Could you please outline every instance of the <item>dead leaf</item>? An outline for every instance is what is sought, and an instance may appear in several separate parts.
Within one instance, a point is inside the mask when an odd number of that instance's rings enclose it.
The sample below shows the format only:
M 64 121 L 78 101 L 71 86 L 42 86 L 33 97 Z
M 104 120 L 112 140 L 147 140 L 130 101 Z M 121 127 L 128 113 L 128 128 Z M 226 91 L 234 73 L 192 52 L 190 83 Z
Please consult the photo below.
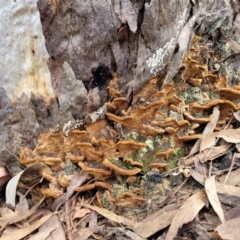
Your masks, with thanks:
M 204 186 L 206 178 L 205 176 L 201 174 L 197 171 L 192 169 L 190 169 L 190 175 L 198 182 Z
M 39 170 L 43 167 L 47 165 L 39 163 L 28 167 L 22 171 L 20 172 L 12 178 L 11 179 L 8 183 L 6 187 L 6 205 L 11 208 L 14 209 L 15 207 L 16 190 L 18 185 L 19 180 L 23 174 L 31 174 L 31 173 L 33 170 L 33 168 L 35 172 L 37 168 Z
M 124 224 L 128 226 L 134 226 L 135 222 L 133 221 L 118 215 L 117 215 L 114 213 L 106 209 L 101 208 L 94 206 L 92 206 L 88 204 L 83 204 L 84 207 L 89 208 L 97 212 L 101 215 L 109 219 L 110 220 L 115 222 Z
M 88 214 L 92 212 L 92 210 L 88 209 L 82 209 L 78 210 L 78 211 L 74 213 L 74 215 L 73 219 L 80 218 L 81 218 Z
M 214 175 L 206 179 L 205 184 L 205 190 L 207 194 L 209 202 L 210 202 L 215 212 L 216 212 L 220 219 L 223 224 L 225 221 L 224 214 L 222 209 L 221 204 L 219 200 L 217 195 L 217 191 L 215 181 L 215 177 Z
M 234 117 L 240 122 L 240 110 L 236 112 L 233 112 Z
M 98 226 L 97 225 L 97 213 L 95 211 L 92 211 L 91 215 L 90 213 L 89 226 L 90 227 Z
M 185 202 L 183 204 L 177 211 L 172 221 L 172 223 L 168 231 L 166 238 L 166 240 L 173 240 L 177 235 L 178 230 L 185 224 L 192 221 L 196 216 L 200 210 L 204 207 L 207 200 L 207 196 L 204 189 L 202 189 L 193 195 Z
M 216 184 L 217 192 L 222 194 L 235 196 L 240 198 L 240 187 L 236 187 L 228 185 L 217 183 Z
M 235 186 L 236 185 L 240 182 L 239 176 L 240 174 L 240 168 L 236 170 L 231 172 L 228 178 L 226 184 L 227 182 L 227 185 Z M 221 176 L 219 180 L 220 180 L 221 184 L 222 183 L 225 181 L 226 175 L 222 175 L 224 176 Z
M 240 198 L 240 189 L 239 187 L 235 187 L 230 185 L 227 185 L 215 182 L 217 193 L 222 194 L 229 195 L 233 196 L 238 197 Z M 205 177 L 197 172 L 197 171 L 191 169 L 190 172 L 191 176 L 197 181 L 204 186 L 205 182 Z
M 198 152 L 201 148 L 201 143 L 209 134 L 213 133 L 214 130 L 217 124 L 217 122 L 219 119 L 220 113 L 219 109 L 219 105 L 216 105 L 213 110 L 213 112 L 210 116 L 210 121 L 206 126 L 202 134 L 202 138 L 197 140 L 197 141 L 192 148 L 190 153 L 189 156 L 190 156 Z
M 228 152 L 229 152 L 236 148 L 230 144 L 226 144 L 224 145 L 218 146 L 213 148 L 212 150 L 208 149 L 205 149 L 203 152 L 189 158 L 186 158 L 186 157 L 179 160 L 179 165 L 185 166 L 193 164 L 196 158 L 198 158 L 201 162 L 205 162 L 209 160 L 213 160 L 223 155 Z M 211 151 L 210 153 L 209 155 L 209 151 Z
M 26 219 L 33 214 L 42 203 L 45 199 L 45 197 L 43 197 L 40 201 L 33 206 L 27 213 L 23 215 L 19 215 L 15 214 L 13 216 L 11 215 L 4 215 L 4 216 L 0 218 L 0 226 L 2 226 L 8 222 L 10 224 L 16 223 L 24 219 Z
M 74 239 L 88 240 L 90 236 L 94 233 L 97 228 L 97 226 L 93 226 L 95 227 L 84 228 L 80 229 L 76 234 L 73 235 Z
M 146 239 L 139 236 L 135 233 L 131 231 L 124 228 L 122 228 L 118 227 L 117 230 L 123 233 L 124 233 L 124 235 L 130 239 L 135 240 L 146 240 Z
M 64 240 L 66 239 L 64 230 L 63 229 L 62 224 L 57 215 L 53 215 L 52 212 L 50 211 L 46 211 L 44 214 L 44 216 L 48 216 L 50 213 L 52 216 L 39 228 L 39 232 L 45 232 L 47 228 L 54 227 L 55 229 L 55 230 L 51 232 L 49 236 L 45 239 L 48 240 Z
M 27 227 L 20 229 L 19 229 L 15 231 L 10 233 L 9 235 L 5 235 L 1 237 L 1 240 L 8 240 L 10 239 L 19 240 L 27 236 L 31 233 L 37 229 L 50 218 L 53 214 L 51 214 L 42 218 L 35 222 L 31 225 Z
M 29 211 L 29 207 L 28 202 L 26 198 L 22 193 L 18 192 L 17 193 L 18 197 L 19 195 L 20 201 L 16 206 L 15 208 L 15 212 L 18 216 L 22 215 L 24 215 Z
M 178 205 L 176 204 L 170 204 L 172 205 L 168 205 L 157 212 L 149 216 L 140 222 L 136 223 L 132 229 L 133 231 L 143 238 L 147 238 L 151 236 L 157 232 L 165 228 L 171 224 L 172 220 L 175 215 L 176 214 Z
M 70 184 L 67 188 L 67 192 L 60 196 L 59 198 L 55 199 L 52 205 L 51 209 L 54 211 L 59 207 L 65 203 L 72 195 L 74 193 L 74 189 L 82 185 L 86 179 L 87 179 L 88 175 L 87 173 L 82 173 L 75 175 L 72 179 Z
M 240 143 L 240 129 L 229 129 L 225 130 L 222 130 L 222 131 L 218 133 L 217 137 L 222 138 L 227 142 L 232 143 Z
M 234 218 L 218 226 L 215 230 L 221 238 L 221 239 L 234 240 L 239 239 L 240 233 L 240 217 L 236 217 L 238 218 Z
M 236 205 L 238 206 L 234 207 L 228 211 L 225 215 L 226 222 L 227 221 L 231 219 L 236 218 L 240 216 L 240 205 Z
M 37 233 L 31 237 L 27 239 L 30 240 L 43 240 L 50 239 L 48 238 L 51 233 L 55 230 L 55 227 L 47 227 L 49 228 L 45 228 L 45 230 Z
M 200 146 L 200 152 L 202 152 L 204 150 L 209 148 L 209 149 L 213 146 L 214 146 L 217 136 L 220 133 L 216 132 L 214 132 L 208 135 L 204 138 L 202 140 Z

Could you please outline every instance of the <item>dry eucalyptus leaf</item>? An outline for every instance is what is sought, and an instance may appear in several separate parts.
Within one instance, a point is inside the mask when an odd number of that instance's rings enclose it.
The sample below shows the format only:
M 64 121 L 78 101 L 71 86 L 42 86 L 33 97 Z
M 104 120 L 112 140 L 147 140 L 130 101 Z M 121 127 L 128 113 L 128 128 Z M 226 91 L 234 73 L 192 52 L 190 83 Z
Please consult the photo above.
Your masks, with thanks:
M 204 150 L 209 148 L 209 149 L 213 146 L 214 146 L 217 136 L 220 133 L 216 132 L 214 132 L 208 135 L 204 138 L 202 140 L 200 146 L 200 152 L 202 152 Z
M 94 233 L 97 228 L 97 226 L 93 226 L 95 227 L 82 228 L 75 234 L 73 235 L 73 239 L 79 240 L 78 239 L 84 240 L 88 240 L 90 236 Z
M 177 204 L 170 204 L 172 205 L 168 205 L 157 212 L 149 216 L 140 222 L 136 223 L 132 229 L 133 231 L 143 238 L 147 238 L 151 236 L 157 232 L 165 228 L 171 224 L 173 218 L 177 211 Z
M 47 240 L 64 240 L 66 239 L 64 230 L 63 229 L 62 224 L 57 215 L 52 215 L 39 229 L 39 233 L 44 232 L 51 227 L 54 227 L 55 229 L 55 230 L 51 232 L 49 236 L 48 235 Z M 53 213 L 50 211 L 48 211 L 44 213 L 44 216 L 47 216 Z
M 19 229 L 15 231 L 10 233 L 9 235 L 5 235 L 1 237 L 1 240 L 11 240 L 9 239 L 19 240 L 27 236 L 31 233 L 37 229 L 49 219 L 53 214 L 50 214 L 46 216 L 33 223 L 33 224 L 21 229 Z
M 226 129 L 228 130 L 224 130 L 218 133 L 217 137 L 222 138 L 227 142 L 232 143 L 240 143 L 240 129 Z
M 55 230 L 55 227 L 49 227 L 45 229 L 43 233 L 43 231 L 39 232 L 32 236 L 33 237 L 28 238 L 28 240 L 50 240 L 51 238 L 50 239 L 48 238 L 51 233 Z
M 74 213 L 73 219 L 85 217 L 84 216 L 91 213 L 93 211 L 89 209 L 81 209 L 77 211 Z
M 83 204 L 84 207 L 91 209 L 97 212 L 101 215 L 109 219 L 110 220 L 115 222 L 124 224 L 128 226 L 134 226 L 135 222 L 124 217 L 117 215 L 114 213 L 106 209 L 101 208 L 94 206 L 92 206 L 88 204 Z
M 26 198 L 22 193 L 18 192 L 17 193 L 18 197 L 19 195 L 20 200 L 18 204 L 17 204 L 15 208 L 15 212 L 18 216 L 23 215 L 25 215 L 29 210 L 29 206 L 28 202 Z
M 212 148 L 214 149 L 206 149 L 202 152 L 194 156 L 187 158 L 186 157 L 179 160 L 179 164 L 183 166 L 187 166 L 193 164 L 196 158 L 203 163 L 209 160 L 213 160 L 223 155 L 228 152 L 229 152 L 236 148 L 230 144 L 226 144 L 224 145 L 219 146 Z
M 214 130 L 217 124 L 217 122 L 219 119 L 220 114 L 219 107 L 220 106 L 216 105 L 213 110 L 213 112 L 210 116 L 210 121 L 206 126 L 202 134 L 202 136 L 200 140 L 199 138 L 191 150 L 190 154 L 188 155 L 190 156 L 198 152 L 201 148 L 201 143 L 209 134 L 213 133 Z
M 182 206 L 178 209 L 172 221 L 172 223 L 168 231 L 166 238 L 166 240 L 173 240 L 177 235 L 179 229 L 185 224 L 192 221 L 196 216 L 200 210 L 204 207 L 207 200 L 207 196 L 204 189 L 202 189 L 194 194 L 184 202 Z
M 234 117 L 240 122 L 240 110 L 236 112 L 233 112 Z
M 215 230 L 221 238 L 222 239 L 232 240 L 236 240 L 239 239 L 240 233 L 240 217 L 236 218 L 234 218 L 218 226 Z
M 237 169 L 233 171 L 232 170 L 227 180 L 226 184 L 229 185 L 233 186 L 237 185 L 240 181 L 240 177 L 239 179 L 240 173 L 240 168 L 238 169 Z M 221 184 L 222 183 L 224 182 L 226 178 L 226 174 L 224 175 L 222 175 L 219 179 Z
M 89 227 L 92 227 L 97 226 L 97 215 L 96 211 L 92 211 L 91 215 L 90 213 L 89 223 Z
M 59 198 L 55 199 L 52 205 L 51 209 L 54 211 L 60 206 L 64 204 L 72 195 L 74 193 L 74 189 L 82 185 L 89 175 L 86 173 L 79 173 L 81 174 L 76 174 L 71 180 L 70 184 L 67 188 L 67 192 L 61 195 Z
M 209 202 L 210 202 L 215 212 L 216 212 L 220 219 L 223 224 L 225 221 L 224 214 L 222 209 L 221 204 L 219 200 L 217 195 L 217 191 L 215 181 L 215 177 L 214 175 L 206 179 L 205 184 L 205 190 L 207 194 Z
M 18 184 L 18 183 L 20 179 L 23 175 L 24 174 L 28 175 L 29 174 L 30 176 L 33 170 L 34 172 L 38 170 L 38 171 L 43 167 L 47 165 L 43 164 L 39 163 L 40 164 L 31 165 L 33 166 L 28 167 L 22 171 L 20 172 L 12 178 L 11 179 L 8 183 L 6 189 L 6 202 L 7 206 L 8 206 L 13 209 L 15 206 L 16 191 Z
M 117 227 L 119 228 L 117 228 L 120 232 L 124 233 L 125 236 L 129 238 L 127 239 L 136 240 L 146 240 L 146 238 L 143 238 L 139 236 L 135 233 L 131 231 L 124 228 Z
M 33 214 L 42 203 L 45 199 L 45 197 L 43 197 L 40 201 L 33 206 L 26 214 L 22 215 L 17 215 L 16 212 L 13 216 L 12 214 L 2 216 L 0 219 L 0 226 L 4 226 L 6 223 L 7 221 L 10 224 L 16 223 L 25 219 L 26 219 Z
M 238 197 L 240 198 L 240 189 L 239 187 L 235 187 L 230 185 L 227 185 L 215 182 L 217 193 L 222 194 L 229 195 L 233 196 Z M 196 171 L 191 169 L 190 172 L 191 176 L 197 181 L 201 184 L 204 185 L 205 183 L 205 177 L 198 172 Z
M 222 194 L 229 195 L 233 196 L 238 197 L 240 198 L 240 188 L 238 187 L 231 186 L 229 185 L 221 184 L 216 182 L 216 184 L 217 192 Z

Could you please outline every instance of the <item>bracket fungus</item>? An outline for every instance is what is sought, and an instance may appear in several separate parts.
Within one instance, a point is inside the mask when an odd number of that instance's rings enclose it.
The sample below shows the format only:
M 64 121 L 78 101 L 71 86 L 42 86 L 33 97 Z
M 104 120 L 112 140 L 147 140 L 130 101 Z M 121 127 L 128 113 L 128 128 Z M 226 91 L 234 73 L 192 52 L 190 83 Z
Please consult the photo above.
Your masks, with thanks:
M 55 198 L 64 192 L 75 172 L 68 175 L 64 171 L 68 161 L 78 170 L 89 174 L 88 183 L 85 183 L 74 190 L 82 193 L 89 190 L 97 188 L 95 203 L 99 206 L 104 206 L 104 196 L 113 204 L 120 206 L 144 204 L 145 199 L 130 192 L 130 188 L 137 184 L 142 175 L 152 172 L 154 182 L 160 183 L 161 175 L 153 169 L 169 168 L 173 158 L 175 168 L 179 159 L 178 149 L 182 150 L 181 154 L 188 155 L 189 143 L 203 137 L 201 130 L 211 121 L 212 110 L 216 105 L 220 105 L 220 116 L 213 131 L 219 131 L 227 126 L 234 112 L 240 109 L 239 101 L 240 97 L 240 85 L 236 85 L 234 89 L 229 89 L 227 78 L 223 75 L 218 75 L 217 71 L 208 68 L 210 60 L 217 65 L 218 58 L 213 52 L 209 52 L 207 48 L 201 44 L 200 38 L 196 37 L 184 59 L 181 71 L 176 76 L 176 81 L 170 83 L 165 87 L 159 90 L 160 76 L 149 79 L 144 88 L 133 94 L 131 107 L 118 88 L 118 78 L 116 73 L 112 73 L 113 78 L 107 88 L 111 99 L 104 107 L 100 118 L 96 117 L 92 122 L 81 126 L 81 130 L 69 127 L 67 135 L 62 130 L 52 129 L 47 133 L 40 135 L 35 150 L 23 149 L 20 153 L 20 163 L 26 166 L 42 163 L 47 164 L 51 171 L 44 173 L 44 183 L 38 187 L 41 194 Z M 124 179 L 121 193 L 117 196 L 112 195 L 113 182 L 120 179 Z M 141 189 L 137 191 L 140 196 Z M 29 185 L 22 183 L 25 187 Z

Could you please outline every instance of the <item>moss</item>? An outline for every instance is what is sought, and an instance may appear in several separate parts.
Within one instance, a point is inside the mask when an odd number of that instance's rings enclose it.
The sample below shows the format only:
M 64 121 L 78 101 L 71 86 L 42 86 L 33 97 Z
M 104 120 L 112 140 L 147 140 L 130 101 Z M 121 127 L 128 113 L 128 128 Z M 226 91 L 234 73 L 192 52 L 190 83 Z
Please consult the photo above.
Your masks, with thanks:
M 173 154 L 169 156 L 168 160 L 167 158 L 168 166 L 167 165 L 166 170 L 168 170 L 176 168 L 178 165 L 178 160 L 183 157 L 186 156 L 186 147 L 184 144 L 183 146 L 179 148 L 175 148 Z

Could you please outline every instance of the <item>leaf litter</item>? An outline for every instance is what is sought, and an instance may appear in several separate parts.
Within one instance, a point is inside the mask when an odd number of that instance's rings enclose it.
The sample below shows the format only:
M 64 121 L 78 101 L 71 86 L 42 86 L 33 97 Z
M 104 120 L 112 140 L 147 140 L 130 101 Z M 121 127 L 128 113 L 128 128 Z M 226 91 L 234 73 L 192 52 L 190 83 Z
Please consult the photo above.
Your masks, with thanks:
M 183 63 L 182 84 L 174 86 L 173 82 L 161 90 L 157 89 L 157 79 L 151 79 L 148 86 L 133 97 L 134 107 L 128 109 L 125 99 L 120 97 L 117 80 L 113 79 L 109 87 L 112 102 L 108 103 L 106 118 L 86 126 L 88 131 L 83 131 L 76 128 L 70 129 L 67 134 L 63 131 L 51 130 L 49 134 L 42 135 L 35 150 L 24 149 L 20 155 L 21 163 L 27 167 L 10 179 L 6 187 L 6 201 L 1 208 L 0 227 L 1 239 L 45 239 L 49 240 L 74 239 L 172 239 L 180 237 L 188 239 L 197 234 L 205 235 L 206 239 L 237 239 L 239 235 L 240 196 L 239 163 L 240 136 L 238 102 L 232 102 L 226 98 L 228 90 L 218 86 L 227 85 L 223 77 L 217 77 L 207 69 L 207 66 L 197 62 L 197 56 L 207 49 L 200 45 L 200 40 L 196 37 L 191 50 L 184 56 Z M 198 93 L 195 85 L 204 74 L 206 78 L 215 78 L 214 86 L 219 90 L 219 96 L 215 99 L 209 99 L 203 83 L 202 92 L 198 98 L 194 95 L 184 99 L 182 95 L 177 93 L 175 87 L 184 92 L 189 90 L 183 87 L 186 82 Z M 5 168 L 0 173 L 0 188 L 10 178 Z M 186 150 L 183 155 L 178 155 L 177 148 L 179 151 L 184 144 Z M 229 154 L 233 155 L 228 165 L 225 157 Z M 178 161 L 173 167 L 169 167 L 169 161 Z M 195 80 L 187 76 L 194 70 Z M 113 122 L 115 126 L 108 126 L 108 120 Z M 145 166 L 146 159 L 153 160 Z M 212 57 L 208 52 L 207 59 Z M 167 105 L 169 110 L 163 110 Z

